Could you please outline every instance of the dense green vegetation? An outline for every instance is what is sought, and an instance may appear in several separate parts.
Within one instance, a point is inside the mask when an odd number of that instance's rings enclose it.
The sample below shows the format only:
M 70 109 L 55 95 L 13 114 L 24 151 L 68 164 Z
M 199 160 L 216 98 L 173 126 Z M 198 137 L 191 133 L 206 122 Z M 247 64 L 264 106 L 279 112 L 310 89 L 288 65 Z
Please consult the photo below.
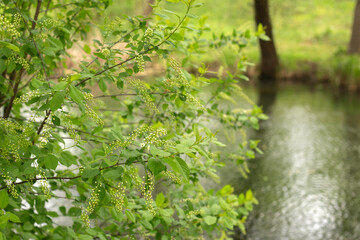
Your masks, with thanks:
M 322 0 L 306 1 L 298 0 L 292 1 L 270 0 L 270 11 L 273 24 L 275 41 L 280 60 L 282 75 L 290 76 L 297 73 L 308 72 L 316 75 L 313 77 L 325 77 L 330 80 L 336 85 L 342 83 L 347 84 L 347 78 L 354 79 L 350 81 L 359 81 L 358 75 L 359 69 L 357 58 L 346 56 L 346 50 L 349 42 L 353 17 L 353 13 L 356 1 L 350 0 L 337 1 L 329 0 Z M 201 14 L 209 16 L 206 22 L 215 32 L 228 32 L 235 28 L 244 30 L 247 29 L 255 29 L 254 19 L 253 0 L 238 1 L 224 0 L 219 5 L 217 0 L 207 0 L 204 8 L 198 10 Z M 228 49 L 219 54 L 212 53 L 202 59 L 208 62 L 217 62 L 220 60 L 223 65 L 234 66 L 235 57 L 233 49 Z M 244 52 L 252 62 L 259 62 L 259 49 L 256 41 L 252 41 L 252 43 Z M 134 6 L 142 6 L 141 1 L 136 1 L 128 1 L 126 12 L 131 10 L 137 13 L 141 13 L 143 9 Z M 121 1 L 114 1 L 115 7 L 109 10 L 109 14 L 113 14 L 118 12 L 122 12 Z
M 242 90 L 238 83 L 248 64 L 241 55 L 237 56 L 237 70 L 232 74 L 222 67 L 207 78 L 208 70 L 198 61 L 197 73 L 188 73 L 181 65 L 190 53 L 201 53 L 231 45 L 240 52 L 254 36 L 265 37 L 262 29 L 252 35 L 249 31 L 232 31 L 225 36 L 215 32 L 210 40 L 203 36 L 206 27 L 195 10 L 203 5 L 192 0 L 172 0 L 157 7 L 157 17 L 151 21 L 140 16 L 112 16 L 103 18 L 101 14 L 110 4 L 108 0 L 86 1 L 5 1 L 0 2 L 0 108 L 2 113 L 0 120 L 0 239 L 163 239 L 202 239 L 206 236 L 215 239 L 227 239 L 230 231 L 237 227 L 245 234 L 244 222 L 257 201 L 251 190 L 235 195 L 231 185 L 222 186 L 215 190 L 206 188 L 208 182 L 218 180 L 216 170 L 230 162 L 246 172 L 246 163 L 261 151 L 257 146 L 259 142 L 248 139 L 245 130 L 249 128 L 259 129 L 259 120 L 267 117 Z M 240 143 L 229 152 L 217 151 L 225 145 L 216 139 L 217 133 L 211 131 L 209 123 L 215 121 L 225 130 L 236 131 Z M 156 78 L 146 79 L 151 61 L 162 66 L 161 75 Z M 245 108 L 233 110 L 230 104 L 234 94 L 242 99 Z M 107 105 L 106 99 L 112 99 L 112 106 Z M 69 62 L 75 56 L 81 60 Z M 76 45 L 81 52 L 73 52 Z

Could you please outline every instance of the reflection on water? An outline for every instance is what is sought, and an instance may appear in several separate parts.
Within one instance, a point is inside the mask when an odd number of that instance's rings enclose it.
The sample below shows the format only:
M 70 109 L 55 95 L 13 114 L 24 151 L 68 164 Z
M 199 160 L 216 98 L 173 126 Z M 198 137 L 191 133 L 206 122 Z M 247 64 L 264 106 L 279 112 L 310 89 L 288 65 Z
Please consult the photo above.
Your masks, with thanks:
M 247 180 L 242 179 L 236 171 L 231 184 L 238 185 L 237 190 L 241 191 L 251 187 L 260 203 L 248 219 L 248 233 L 245 239 L 252 240 L 293 240 L 310 240 L 337 239 L 351 240 L 360 239 L 360 104 L 360 100 L 347 97 L 339 97 L 335 99 L 329 94 L 319 91 L 312 92 L 297 87 L 296 89 L 284 89 L 277 92 L 266 91 L 264 95 L 260 97 L 260 104 L 267 104 L 264 108 L 270 116 L 270 120 L 263 124 L 263 129 L 253 136 L 262 140 L 262 147 L 265 151 L 264 155 L 252 161 L 250 167 L 252 172 Z

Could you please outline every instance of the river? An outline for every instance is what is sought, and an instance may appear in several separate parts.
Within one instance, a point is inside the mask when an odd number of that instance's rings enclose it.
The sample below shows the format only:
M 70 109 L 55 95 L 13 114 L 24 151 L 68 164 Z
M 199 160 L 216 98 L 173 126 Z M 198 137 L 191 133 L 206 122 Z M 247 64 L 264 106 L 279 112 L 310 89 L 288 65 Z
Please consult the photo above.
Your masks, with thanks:
M 259 98 L 260 104 L 263 105 L 270 119 L 262 123 L 262 129 L 251 134 L 253 138 L 260 139 L 264 154 L 249 162 L 251 172 L 248 179 L 244 179 L 238 172 L 229 168 L 222 170 L 223 184 L 232 183 L 238 193 L 251 188 L 260 203 L 249 216 L 247 223 L 247 235 L 236 238 L 252 240 L 360 240 L 360 98 L 348 96 L 335 96 L 322 90 L 312 90 L 297 86 L 283 88 L 278 91 L 264 91 Z

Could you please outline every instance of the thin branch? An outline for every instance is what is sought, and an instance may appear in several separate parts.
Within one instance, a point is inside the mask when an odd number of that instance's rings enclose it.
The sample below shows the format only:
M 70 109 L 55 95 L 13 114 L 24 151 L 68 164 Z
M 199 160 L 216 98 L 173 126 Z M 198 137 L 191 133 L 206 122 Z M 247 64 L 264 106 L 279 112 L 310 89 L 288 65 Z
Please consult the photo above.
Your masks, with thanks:
M 123 36 L 118 40 L 111 45 L 110 44 L 109 49 L 113 48 L 113 47 L 124 39 L 132 33 L 137 30 L 139 30 L 139 28 L 135 28 L 133 29 L 129 32 Z M 96 57 L 96 58 L 91 61 L 91 62 L 86 65 L 86 67 L 88 67 L 94 63 L 95 61 L 99 59 L 99 57 Z
M 133 93 L 119 93 L 119 94 L 103 95 L 93 97 L 94 99 L 97 98 L 114 97 L 119 96 L 134 96 L 139 95 L 141 94 Z M 152 92 L 148 94 L 155 95 L 163 95 L 177 93 L 175 92 L 170 92 L 164 91 L 166 92 Z
M 74 198 L 70 198 L 66 197 L 58 196 L 54 194 L 50 196 L 52 197 L 62 199 L 73 200 L 71 201 L 82 202 Z M 29 192 L 29 194 L 38 196 L 45 195 L 45 194 L 36 193 L 32 192 Z
M 9 103 L 5 110 L 3 118 L 8 118 L 11 112 L 13 105 L 13 103 L 15 99 L 18 92 L 18 87 L 21 81 L 21 75 L 23 71 L 23 69 L 22 67 L 18 76 L 15 75 L 15 84 L 13 88 L 13 94 L 10 99 L 9 102 Z
M 169 35 L 162 41 L 158 44 L 150 48 L 139 53 L 139 55 L 143 55 L 157 48 L 167 41 L 179 28 L 188 15 L 190 8 L 190 6 L 188 6 L 187 10 L 184 16 L 179 23 Z M 98 72 L 92 77 L 88 77 L 82 80 L 74 86 L 78 86 L 93 78 L 94 77 L 98 76 L 112 69 L 122 65 L 136 58 L 136 55 L 125 60 L 106 69 L 104 69 Z
M 41 135 L 40 134 L 43 128 L 46 123 L 46 122 L 49 117 L 51 113 L 51 109 L 50 109 L 46 111 L 46 116 L 44 118 L 37 131 L 37 135 Z M 35 143 L 35 139 L 34 137 L 32 144 L 33 142 L 33 146 Z
M 78 176 L 70 177 L 57 177 L 59 176 L 51 177 L 46 177 L 35 178 L 19 182 L 14 182 L 13 185 L 21 185 L 27 183 L 33 183 L 40 180 L 70 180 L 77 179 L 82 177 L 82 175 L 76 175 Z M 99 168 L 99 171 L 102 171 L 111 168 L 126 164 L 125 162 L 121 163 L 118 162 L 118 163 L 111 165 L 107 167 Z M 132 163 L 136 163 L 147 162 L 147 160 L 143 161 L 135 161 Z M 3 186 L 5 187 L 0 187 L 0 190 L 7 188 L 7 186 Z
M 43 0 L 38 0 L 37 3 L 37 5 L 34 17 L 32 24 L 32 30 L 34 30 L 36 26 L 37 22 L 41 7 L 42 1 Z
M 50 3 L 51 5 L 51 0 L 48 0 L 48 3 L 46 7 L 45 14 L 46 16 L 48 11 L 49 11 Z M 42 12 L 44 11 L 39 11 Z
M 76 5 L 76 3 L 70 3 L 66 4 L 60 5 L 59 6 L 51 8 L 48 8 L 44 11 L 45 10 L 41 11 L 40 12 L 40 13 L 45 12 L 45 14 L 49 11 L 60 8 L 63 8 L 70 5 Z M 51 2 L 51 1 L 52 0 L 48 1 Z
M 39 178 L 35 178 L 19 182 L 14 182 L 13 185 L 19 185 L 27 183 L 35 182 L 41 180 L 71 180 L 76 179 L 81 177 L 81 175 L 77 175 L 79 176 L 69 177 L 55 177 Z M 0 190 L 7 188 L 5 185 L 4 187 L 0 187 Z

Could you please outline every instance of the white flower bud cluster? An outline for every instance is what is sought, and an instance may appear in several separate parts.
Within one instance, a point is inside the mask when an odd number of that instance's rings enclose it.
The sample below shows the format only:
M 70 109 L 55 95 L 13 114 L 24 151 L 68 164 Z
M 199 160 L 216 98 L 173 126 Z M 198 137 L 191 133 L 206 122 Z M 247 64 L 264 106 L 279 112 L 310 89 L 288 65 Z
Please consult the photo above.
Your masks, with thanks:
M 66 114 L 64 114 L 61 116 L 61 120 L 64 124 L 70 137 L 77 143 L 79 143 L 81 139 L 80 135 L 78 133 L 74 128 L 70 118 L 70 115 Z
M 105 27 L 104 35 L 105 37 L 109 37 L 112 33 L 113 31 L 118 29 L 122 24 L 121 18 L 117 17 L 113 20 L 112 20 L 110 24 Z
M 6 146 L 0 152 L 0 158 L 9 160 L 13 159 L 16 161 L 21 161 L 21 158 L 19 154 L 19 149 L 25 149 L 32 144 L 29 138 L 33 132 L 29 125 L 21 125 L 17 123 L 11 121 L 7 119 L 0 118 L 0 130 L 5 134 L 12 137 L 8 138 L 2 139 L 1 144 L 2 146 Z
M 142 135 L 146 132 L 154 131 L 153 130 L 153 128 L 149 126 L 144 126 L 140 127 L 136 129 L 131 132 L 128 138 L 124 143 L 124 147 L 125 147 L 131 144 L 137 137 Z
M 139 71 L 140 72 L 144 72 L 145 62 L 143 56 L 143 55 L 138 54 L 137 56 L 136 54 L 135 61 L 137 64 Z
M 111 52 L 109 48 L 103 48 L 101 51 L 101 53 L 105 56 L 103 57 L 108 58 L 110 56 Z
M 144 35 L 145 38 L 151 38 L 153 35 L 153 29 L 151 28 L 147 28 Z
M 59 26 L 59 22 L 49 17 L 46 18 L 42 20 L 37 23 L 37 27 L 41 28 L 46 27 L 44 28 L 50 29 L 50 28 Z
M 156 212 L 154 208 L 154 202 L 152 197 L 152 193 L 154 190 L 154 176 L 151 174 L 149 174 L 147 180 L 148 181 L 145 181 L 141 188 L 141 191 L 145 199 L 145 201 L 147 208 L 152 215 L 155 216 L 156 214 Z M 145 180 L 145 177 L 142 178 Z
M 190 198 L 184 198 L 186 199 L 181 199 L 180 202 L 183 203 L 188 201 L 193 203 L 197 203 L 200 201 L 198 199 Z
M 197 215 L 201 214 L 201 210 L 193 210 L 195 211 L 190 211 L 186 216 L 186 218 L 190 219 L 196 216 Z
M 206 108 L 200 103 L 198 99 L 193 96 L 189 93 L 187 93 L 185 94 L 186 98 L 186 101 L 189 105 L 189 103 L 191 104 L 192 103 L 197 106 L 201 108 L 202 111 L 206 111 Z
M 22 57 L 21 57 L 17 55 L 15 55 L 11 56 L 8 60 L 8 62 L 12 61 L 16 63 L 17 64 L 21 65 L 26 71 L 29 71 L 30 69 L 30 65 L 27 61 L 27 60 Z
M 143 100 L 148 111 L 149 111 L 152 113 L 159 113 L 159 111 L 153 101 L 153 100 L 148 92 L 148 88 L 146 86 L 141 80 L 137 79 L 129 79 L 129 84 L 139 92 Z
M 135 39 L 130 39 L 129 44 L 133 45 L 136 49 L 139 45 L 138 42 L 139 41 L 133 40 Z
M 14 182 L 9 175 L 9 172 L 5 172 L 5 169 L 2 169 L 1 177 L 3 178 L 6 185 L 7 189 L 13 198 L 18 198 L 19 195 L 16 189 L 15 188 Z
M 126 186 L 121 183 L 118 183 L 117 188 L 116 190 L 112 191 L 111 196 L 111 201 L 115 206 L 116 211 L 120 212 L 123 210 L 124 204 L 124 200 L 125 196 Z
M 154 202 L 152 197 L 152 193 L 154 190 L 154 177 L 152 174 L 148 174 L 147 178 L 146 180 L 144 175 L 142 180 L 140 179 L 137 173 L 137 169 L 136 169 L 132 167 L 129 172 L 131 177 L 134 182 L 135 186 L 141 193 L 144 197 L 146 206 L 150 213 L 154 216 L 156 215 L 156 212 L 154 208 Z
M 85 106 L 85 111 L 87 116 L 93 119 L 96 123 L 96 124 L 100 125 L 104 125 L 104 123 L 100 117 L 99 119 L 99 117 L 94 110 L 87 105 L 86 103 Z
M 90 227 L 90 222 L 89 215 L 94 211 L 96 206 L 98 205 L 99 201 L 99 191 L 100 193 L 99 185 L 96 186 L 96 187 L 92 189 L 92 191 L 90 199 L 88 205 L 88 207 L 82 211 L 81 217 L 85 225 L 85 226 Z
M 41 178 L 45 178 L 39 181 L 41 190 L 42 190 L 47 199 L 50 199 L 51 197 L 50 190 L 50 186 L 47 180 L 45 173 L 42 169 L 38 168 L 38 173 L 39 171 L 38 177 Z
M 171 80 L 176 81 L 181 85 L 185 85 L 183 86 L 189 87 L 190 85 L 188 81 L 186 80 L 184 75 L 181 69 L 181 66 L 174 58 L 170 57 L 168 58 L 168 62 L 170 66 L 175 72 L 177 76 L 177 78 L 174 78 Z
M 40 91 L 36 89 L 37 90 L 30 91 L 25 94 L 24 94 L 20 97 L 14 100 L 14 104 L 22 103 L 30 101 L 32 98 L 41 96 Z
M 149 145 L 152 144 L 158 145 L 162 143 L 162 141 L 158 138 L 167 134 L 167 131 L 164 129 L 160 129 L 158 130 L 154 130 L 156 131 L 152 132 L 144 139 L 145 143 Z
M 14 19 L 13 23 L 12 23 L 2 15 L 0 17 L 0 35 L 2 39 L 5 38 L 17 39 L 21 35 L 18 29 L 20 25 L 20 20 L 18 16 L 18 14 L 17 13 L 14 17 Z
M 90 101 L 93 100 L 93 96 L 94 97 L 92 93 L 83 92 L 84 98 L 86 101 Z
M 180 185 L 182 183 L 181 179 L 177 176 L 171 171 L 167 170 L 166 169 L 163 173 L 163 175 L 167 177 L 169 179 L 175 183 Z

